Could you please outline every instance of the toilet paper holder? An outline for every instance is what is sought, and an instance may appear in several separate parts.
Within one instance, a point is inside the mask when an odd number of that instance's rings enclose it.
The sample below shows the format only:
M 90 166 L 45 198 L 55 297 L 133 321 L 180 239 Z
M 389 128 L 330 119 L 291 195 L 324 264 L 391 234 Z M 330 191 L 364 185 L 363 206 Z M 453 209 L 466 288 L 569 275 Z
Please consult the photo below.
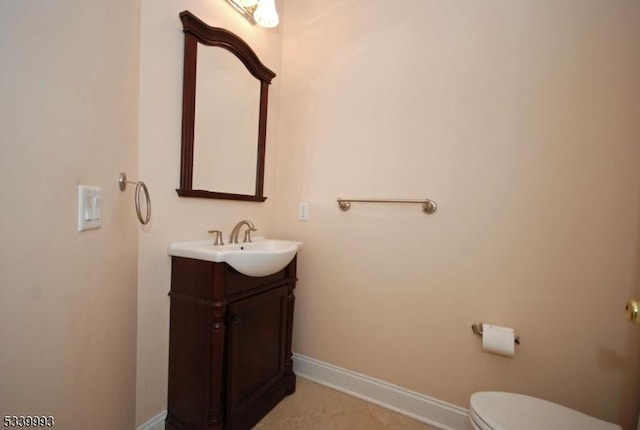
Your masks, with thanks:
M 474 322 L 471 327 L 473 332 L 473 333 L 481 337 L 483 336 L 483 323 L 481 322 Z M 520 337 L 516 336 L 514 340 L 515 344 L 520 344 Z

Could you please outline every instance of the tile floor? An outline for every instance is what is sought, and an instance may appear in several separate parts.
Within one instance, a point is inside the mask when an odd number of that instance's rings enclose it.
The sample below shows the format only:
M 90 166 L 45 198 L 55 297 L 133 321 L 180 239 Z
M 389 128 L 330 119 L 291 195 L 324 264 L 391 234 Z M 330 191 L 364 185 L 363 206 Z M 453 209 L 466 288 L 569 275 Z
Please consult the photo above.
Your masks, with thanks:
M 296 392 L 286 398 L 255 426 L 253 430 L 392 430 L 436 430 L 436 428 L 359 399 L 302 378 L 298 376 L 297 381 Z

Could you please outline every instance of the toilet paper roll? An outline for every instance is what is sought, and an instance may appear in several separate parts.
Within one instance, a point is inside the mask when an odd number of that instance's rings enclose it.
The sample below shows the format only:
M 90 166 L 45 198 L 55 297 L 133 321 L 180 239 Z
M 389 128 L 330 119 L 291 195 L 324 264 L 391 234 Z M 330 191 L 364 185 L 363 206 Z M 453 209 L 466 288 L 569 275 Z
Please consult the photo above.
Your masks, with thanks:
M 515 349 L 515 339 L 514 330 L 511 328 L 498 326 L 487 324 L 483 324 L 482 343 L 482 349 L 485 351 L 505 356 L 512 357 Z

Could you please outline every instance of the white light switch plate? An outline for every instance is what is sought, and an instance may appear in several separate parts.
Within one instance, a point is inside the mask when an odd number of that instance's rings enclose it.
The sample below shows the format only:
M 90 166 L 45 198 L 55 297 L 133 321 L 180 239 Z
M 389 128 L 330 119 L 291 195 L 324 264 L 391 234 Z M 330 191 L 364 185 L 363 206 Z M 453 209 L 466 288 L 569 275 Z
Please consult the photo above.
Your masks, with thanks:
M 101 195 L 102 189 L 99 187 L 83 185 L 78 185 L 78 231 L 80 232 L 93 229 L 98 229 L 102 227 L 102 197 Z

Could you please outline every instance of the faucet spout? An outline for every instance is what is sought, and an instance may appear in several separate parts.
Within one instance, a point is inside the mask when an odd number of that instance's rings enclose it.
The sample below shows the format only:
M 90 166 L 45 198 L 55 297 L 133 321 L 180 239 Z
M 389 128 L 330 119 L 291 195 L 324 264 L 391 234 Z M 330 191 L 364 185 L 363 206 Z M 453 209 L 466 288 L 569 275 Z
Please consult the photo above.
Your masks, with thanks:
M 250 232 L 257 230 L 252 222 L 248 220 L 242 220 L 236 224 L 232 231 L 230 235 L 229 242 L 231 244 L 239 243 L 238 241 L 238 237 L 242 227 L 246 226 L 247 228 L 244 241 L 249 243 L 251 240 L 250 236 Z

